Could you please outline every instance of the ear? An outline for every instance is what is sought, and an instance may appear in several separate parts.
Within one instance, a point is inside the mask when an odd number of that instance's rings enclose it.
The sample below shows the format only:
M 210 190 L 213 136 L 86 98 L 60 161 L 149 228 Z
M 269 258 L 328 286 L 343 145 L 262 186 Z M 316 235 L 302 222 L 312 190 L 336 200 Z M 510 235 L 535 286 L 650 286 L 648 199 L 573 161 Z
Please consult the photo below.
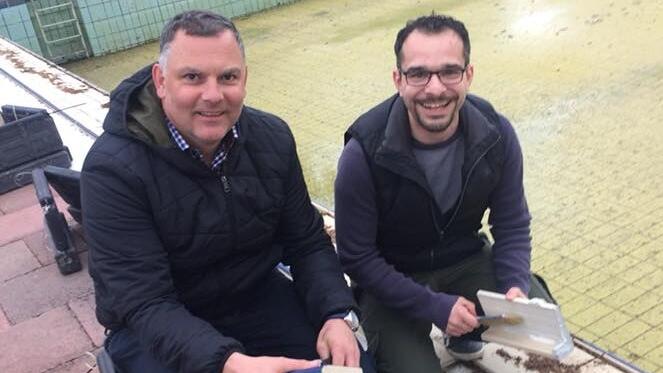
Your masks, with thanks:
M 473 79 L 474 72 L 474 68 L 472 64 L 468 64 L 468 65 L 465 72 L 466 76 L 467 86 L 469 87 Z
M 165 84 L 164 80 L 165 76 L 164 71 L 158 63 L 155 63 L 152 67 L 152 77 L 158 97 L 162 99 L 165 97 Z
M 403 77 L 400 71 L 397 67 L 395 67 L 392 72 L 392 79 L 395 87 L 400 93 L 400 89 Z
M 243 84 L 246 85 L 248 78 L 248 66 L 245 65 L 244 68 L 244 80 Z

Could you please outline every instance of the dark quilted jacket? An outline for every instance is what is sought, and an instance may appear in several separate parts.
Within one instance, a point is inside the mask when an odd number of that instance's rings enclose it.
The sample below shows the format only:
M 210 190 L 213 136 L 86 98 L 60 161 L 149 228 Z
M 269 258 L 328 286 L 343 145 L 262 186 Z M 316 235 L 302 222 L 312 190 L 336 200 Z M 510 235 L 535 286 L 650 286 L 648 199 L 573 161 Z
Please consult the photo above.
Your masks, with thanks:
M 90 248 L 90 270 L 95 286 L 98 320 L 109 329 L 128 327 L 137 333 L 144 346 L 160 360 L 182 372 L 218 372 L 230 353 L 243 349 L 239 342 L 220 333 L 209 320 L 211 315 L 230 311 L 235 303 L 250 296 L 250 289 L 264 278 L 280 260 L 292 266 L 296 287 L 307 307 L 310 319 L 319 326 L 329 314 L 354 307 L 354 303 L 341 274 L 341 270 L 329 239 L 322 229 L 322 219 L 311 205 L 296 152 L 293 136 L 285 123 L 277 117 L 248 107 L 244 108 L 239 121 L 240 138 L 234 145 L 219 175 L 174 146 L 168 135 L 164 115 L 155 94 L 148 67 L 126 80 L 112 93 L 109 113 L 104 124 L 105 133 L 97 140 L 86 158 L 81 180 L 84 227 Z

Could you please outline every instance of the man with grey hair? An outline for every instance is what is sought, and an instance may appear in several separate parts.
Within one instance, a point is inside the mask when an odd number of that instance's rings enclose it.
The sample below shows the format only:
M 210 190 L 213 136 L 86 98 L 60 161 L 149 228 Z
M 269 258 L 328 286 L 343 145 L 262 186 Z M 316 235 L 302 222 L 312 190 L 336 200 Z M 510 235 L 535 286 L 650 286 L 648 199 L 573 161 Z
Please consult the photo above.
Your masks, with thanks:
M 159 62 L 143 69 L 121 83 L 112 93 L 109 111 L 104 123 L 104 131 L 86 157 L 81 180 L 84 226 L 90 249 L 90 273 L 94 279 L 98 321 L 110 331 L 105 346 L 115 365 L 122 372 L 284 372 L 315 367 L 325 358 L 335 365 L 357 366 L 365 361 L 354 337 L 358 309 L 347 286 L 329 238 L 323 231 L 322 219 L 311 204 L 295 148 L 294 139 L 286 123 L 276 116 L 245 106 L 247 71 L 242 41 L 233 23 L 220 15 L 203 11 L 188 11 L 173 18 L 163 29 Z M 274 268 L 281 262 L 291 266 L 292 282 Z

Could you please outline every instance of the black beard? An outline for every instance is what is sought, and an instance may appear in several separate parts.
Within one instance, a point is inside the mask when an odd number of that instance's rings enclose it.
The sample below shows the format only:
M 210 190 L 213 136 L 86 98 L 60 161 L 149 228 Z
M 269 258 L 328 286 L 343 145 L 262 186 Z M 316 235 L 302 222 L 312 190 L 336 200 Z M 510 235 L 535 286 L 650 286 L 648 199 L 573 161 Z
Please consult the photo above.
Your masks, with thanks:
M 422 119 L 417 110 L 415 108 L 414 115 L 416 120 L 420 127 L 424 128 L 428 132 L 438 133 L 443 132 L 448 129 L 452 122 L 454 117 L 453 113 L 447 121 L 442 123 L 438 123 L 434 124 L 428 123 Z

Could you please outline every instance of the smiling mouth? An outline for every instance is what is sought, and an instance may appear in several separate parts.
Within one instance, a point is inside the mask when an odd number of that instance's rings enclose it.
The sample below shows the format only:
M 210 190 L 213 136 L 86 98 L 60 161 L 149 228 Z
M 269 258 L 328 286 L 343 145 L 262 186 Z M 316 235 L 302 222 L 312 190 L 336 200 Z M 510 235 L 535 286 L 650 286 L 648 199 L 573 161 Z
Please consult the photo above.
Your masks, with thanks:
M 427 109 L 438 109 L 449 106 L 449 105 L 452 101 L 450 98 L 446 100 L 427 101 L 421 103 L 422 106 Z
M 222 115 L 224 113 L 221 111 L 197 111 L 196 114 L 205 117 L 217 117 Z

